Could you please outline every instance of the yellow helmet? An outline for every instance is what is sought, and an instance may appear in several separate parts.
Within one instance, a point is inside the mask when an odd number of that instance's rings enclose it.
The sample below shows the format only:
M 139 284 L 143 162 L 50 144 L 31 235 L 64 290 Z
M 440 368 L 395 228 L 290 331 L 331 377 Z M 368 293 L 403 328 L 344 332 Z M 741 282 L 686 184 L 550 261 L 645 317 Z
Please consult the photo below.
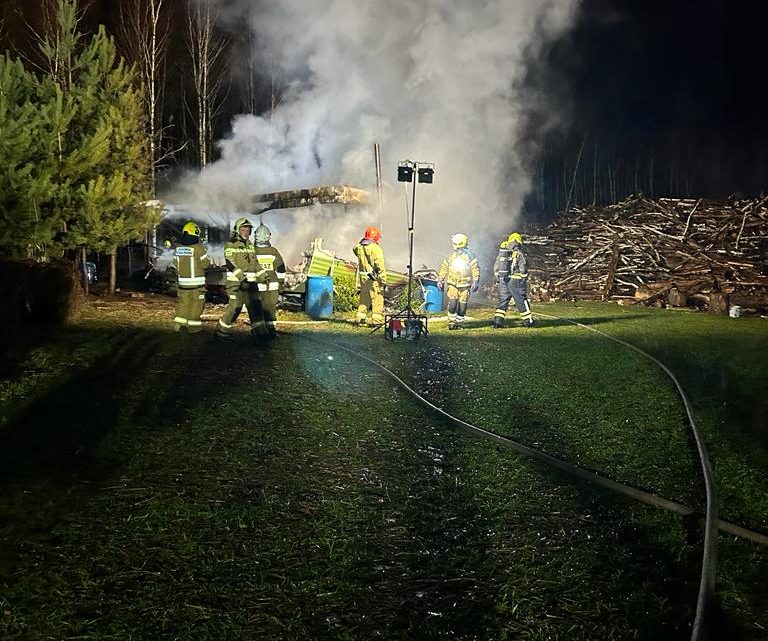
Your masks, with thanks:
M 457 233 L 451 237 L 451 241 L 454 248 L 455 249 L 466 247 L 468 242 L 468 238 L 466 234 L 461 233 Z
M 523 241 L 521 234 L 517 232 L 512 232 L 508 237 L 507 242 L 509 245 L 516 244 L 520 245 Z
M 245 217 L 240 217 L 234 222 L 233 230 L 235 234 L 239 234 L 241 227 L 253 227 L 252 223 Z
M 183 227 L 182 231 L 186 234 L 197 237 L 201 236 L 200 235 L 200 229 L 198 225 L 192 221 L 188 221 Z

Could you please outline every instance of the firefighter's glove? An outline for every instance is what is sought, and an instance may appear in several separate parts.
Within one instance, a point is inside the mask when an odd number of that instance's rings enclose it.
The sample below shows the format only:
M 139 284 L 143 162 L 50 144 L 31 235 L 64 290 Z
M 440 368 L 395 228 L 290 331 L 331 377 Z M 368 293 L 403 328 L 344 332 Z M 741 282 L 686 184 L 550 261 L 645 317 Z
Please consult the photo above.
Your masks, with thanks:
M 239 289 L 242 291 L 249 291 L 250 289 L 250 285 L 249 281 L 243 279 L 240 283 Z

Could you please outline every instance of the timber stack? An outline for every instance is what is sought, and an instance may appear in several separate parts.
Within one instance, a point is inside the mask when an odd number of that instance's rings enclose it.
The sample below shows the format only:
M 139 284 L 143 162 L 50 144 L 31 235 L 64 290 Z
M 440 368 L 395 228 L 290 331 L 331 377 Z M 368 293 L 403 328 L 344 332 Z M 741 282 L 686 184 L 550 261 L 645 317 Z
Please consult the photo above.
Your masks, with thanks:
M 539 234 L 526 234 L 526 248 L 530 264 L 532 294 L 542 300 L 614 300 L 619 302 L 677 306 L 692 305 L 726 313 L 731 305 L 762 311 L 768 310 L 768 198 L 715 200 L 662 198 L 652 199 L 641 196 L 633 196 L 621 202 L 606 206 L 576 207 L 566 212 Z

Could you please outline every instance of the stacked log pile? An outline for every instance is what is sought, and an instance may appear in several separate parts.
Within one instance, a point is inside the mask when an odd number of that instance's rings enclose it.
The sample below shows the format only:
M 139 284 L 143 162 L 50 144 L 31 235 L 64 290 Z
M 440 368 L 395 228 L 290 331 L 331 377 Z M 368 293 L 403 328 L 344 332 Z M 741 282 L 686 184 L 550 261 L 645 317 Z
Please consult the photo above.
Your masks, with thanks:
M 563 214 L 539 235 L 526 235 L 526 249 L 530 265 L 532 294 L 544 300 L 562 299 L 614 300 L 672 306 L 699 305 L 726 311 L 730 304 L 760 310 L 768 308 L 768 197 L 746 200 L 733 198 L 726 201 L 695 199 L 649 198 L 635 196 L 614 205 L 575 208 Z

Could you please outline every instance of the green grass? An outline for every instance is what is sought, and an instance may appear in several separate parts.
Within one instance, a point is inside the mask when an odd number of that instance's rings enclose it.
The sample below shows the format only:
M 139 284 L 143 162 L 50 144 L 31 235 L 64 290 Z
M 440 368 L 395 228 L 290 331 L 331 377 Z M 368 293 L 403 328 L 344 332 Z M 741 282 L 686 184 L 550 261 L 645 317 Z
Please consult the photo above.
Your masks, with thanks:
M 673 515 L 600 492 L 499 447 L 457 431 L 407 398 L 390 380 L 342 352 L 291 335 L 265 350 L 244 341 L 221 345 L 205 337 L 181 337 L 159 332 L 170 316 L 138 313 L 130 307 L 86 316 L 80 329 L 64 331 L 30 351 L 18 350 L 3 408 L 0 486 L 0 634 L 3 639 L 591 639 L 687 639 L 697 587 L 701 535 Z M 697 502 L 697 472 L 673 390 L 651 365 L 583 329 L 559 324 L 495 333 L 483 327 L 450 334 L 435 323 L 433 337 L 416 345 L 388 342 L 340 323 L 295 328 L 354 346 L 392 366 L 435 401 L 457 415 L 628 482 Z M 765 549 L 722 536 L 720 586 L 730 639 L 763 639 L 768 608 L 760 583 L 768 566 Z M 602 329 L 661 337 L 668 315 L 592 305 L 582 312 Z M 733 482 L 732 495 L 741 497 L 744 513 L 760 519 L 759 506 Z M 760 488 L 762 469 L 751 458 L 747 468 Z M 753 370 L 743 383 L 758 384 L 761 370 Z M 74 369 L 66 360 L 69 353 L 81 354 Z M 33 362 L 47 374 L 29 371 Z

